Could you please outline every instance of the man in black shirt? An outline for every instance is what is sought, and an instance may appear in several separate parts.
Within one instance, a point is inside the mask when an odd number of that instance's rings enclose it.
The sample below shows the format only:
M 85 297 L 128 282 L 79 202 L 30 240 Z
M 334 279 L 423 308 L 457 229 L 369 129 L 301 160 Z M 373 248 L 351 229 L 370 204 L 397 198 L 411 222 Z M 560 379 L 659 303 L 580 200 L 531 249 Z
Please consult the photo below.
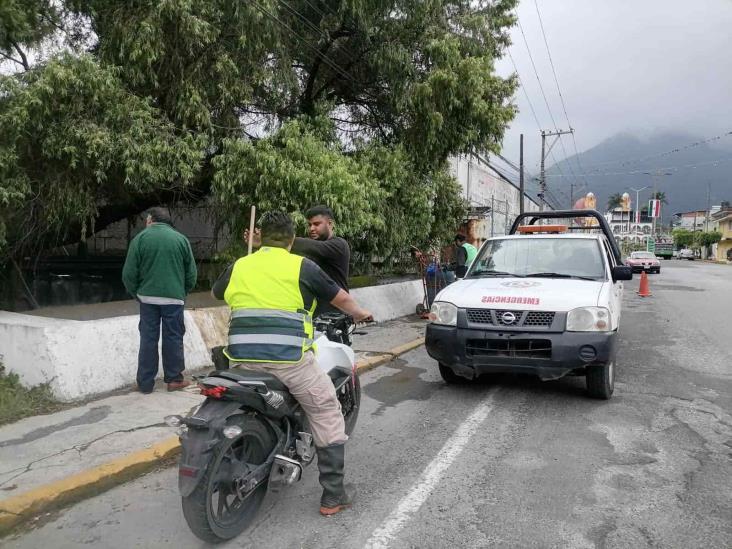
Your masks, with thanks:
M 322 204 L 309 209 L 306 213 L 308 224 L 309 239 L 296 237 L 293 245 L 292 252 L 306 257 L 313 261 L 343 289 L 348 291 L 348 282 L 350 258 L 350 248 L 346 240 L 334 235 L 334 222 L 332 209 Z

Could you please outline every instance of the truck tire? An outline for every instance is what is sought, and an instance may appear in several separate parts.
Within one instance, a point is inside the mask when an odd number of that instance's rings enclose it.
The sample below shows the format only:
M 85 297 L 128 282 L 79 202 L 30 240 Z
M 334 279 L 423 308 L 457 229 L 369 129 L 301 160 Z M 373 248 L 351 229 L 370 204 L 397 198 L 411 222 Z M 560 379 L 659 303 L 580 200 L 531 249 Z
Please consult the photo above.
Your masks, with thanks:
M 454 373 L 452 369 L 442 363 L 438 363 L 439 370 L 440 374 L 444 381 L 448 384 L 466 384 L 471 381 L 466 378 L 458 375 Z
M 589 396 L 593 398 L 608 400 L 614 392 L 615 365 L 614 360 L 605 364 L 588 366 L 586 373 L 586 385 Z

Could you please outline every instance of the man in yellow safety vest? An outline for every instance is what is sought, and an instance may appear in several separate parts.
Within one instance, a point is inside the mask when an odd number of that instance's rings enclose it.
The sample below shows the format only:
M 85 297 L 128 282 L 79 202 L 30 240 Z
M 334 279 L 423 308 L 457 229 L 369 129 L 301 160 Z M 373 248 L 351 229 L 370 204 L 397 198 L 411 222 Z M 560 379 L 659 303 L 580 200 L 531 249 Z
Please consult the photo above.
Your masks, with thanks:
M 358 305 L 351 295 L 342 289 L 312 261 L 290 253 L 294 238 L 294 225 L 287 213 L 269 212 L 262 216 L 260 223 L 262 247 L 255 253 L 239 259 L 220 276 L 212 290 L 215 297 L 226 300 L 232 311 L 227 346 L 224 352 L 232 364 L 274 375 L 282 381 L 301 405 L 308 418 L 317 450 L 320 481 L 323 488 L 320 511 L 324 515 L 331 515 L 351 506 L 352 497 L 344 485 L 344 446 L 347 438 L 343 416 L 331 379 L 318 366 L 313 349 L 314 330 L 311 315 L 319 301 L 330 303 L 359 322 L 372 319 L 371 313 Z

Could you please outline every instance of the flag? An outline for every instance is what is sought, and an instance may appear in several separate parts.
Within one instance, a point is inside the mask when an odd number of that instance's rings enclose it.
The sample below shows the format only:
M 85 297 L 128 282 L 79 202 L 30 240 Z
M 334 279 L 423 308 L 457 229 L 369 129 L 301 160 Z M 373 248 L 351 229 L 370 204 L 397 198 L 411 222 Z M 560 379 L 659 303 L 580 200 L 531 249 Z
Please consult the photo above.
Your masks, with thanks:
M 649 216 L 653 218 L 659 218 L 661 209 L 661 201 L 656 199 L 649 200 Z

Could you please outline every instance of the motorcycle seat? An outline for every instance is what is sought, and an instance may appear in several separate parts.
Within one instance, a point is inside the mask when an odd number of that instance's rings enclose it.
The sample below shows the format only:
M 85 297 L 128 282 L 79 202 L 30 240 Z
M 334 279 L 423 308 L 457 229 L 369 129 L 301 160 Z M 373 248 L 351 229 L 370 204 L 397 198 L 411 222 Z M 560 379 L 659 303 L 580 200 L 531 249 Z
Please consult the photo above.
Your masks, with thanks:
M 265 383 L 270 390 L 277 391 L 288 391 L 287 387 L 275 376 L 267 373 L 238 368 L 216 372 L 217 376 L 226 378 L 236 382 L 243 381 L 257 381 Z

